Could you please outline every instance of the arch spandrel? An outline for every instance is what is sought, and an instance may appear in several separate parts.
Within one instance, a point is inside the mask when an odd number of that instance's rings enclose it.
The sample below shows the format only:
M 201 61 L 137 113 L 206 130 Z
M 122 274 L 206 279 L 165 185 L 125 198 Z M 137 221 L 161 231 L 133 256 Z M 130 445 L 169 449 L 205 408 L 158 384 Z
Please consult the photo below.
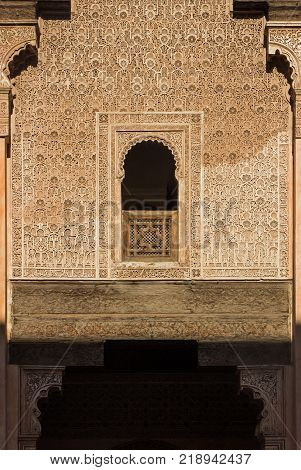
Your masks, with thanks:
M 174 158 L 176 166 L 176 179 L 183 176 L 182 170 L 181 153 L 180 149 L 165 138 L 160 136 L 157 136 L 149 134 L 144 134 L 146 135 L 139 136 L 132 139 L 123 147 L 119 154 L 118 168 L 117 177 L 123 180 L 125 175 L 124 167 L 126 156 L 131 149 L 140 143 L 149 141 L 161 143 L 170 150 Z
M 37 49 L 38 45 L 38 30 L 36 25 L 25 25 L 19 26 L 6 26 L 5 28 L 0 26 L 0 74 L 8 79 L 3 79 L 5 84 L 9 78 L 10 71 L 9 70 L 9 65 L 14 59 L 17 56 L 23 51 L 27 49 L 29 45 L 33 48 Z M 3 85 L 0 81 L 0 87 Z
M 268 24 L 268 38 L 267 51 L 270 57 L 283 56 L 287 62 L 289 67 L 291 88 L 293 92 L 291 95 L 294 101 L 295 116 L 294 133 L 296 138 L 300 140 L 301 134 L 301 100 L 300 102 L 301 94 L 301 23 L 295 24 L 294 27 L 288 23 L 282 23 L 276 26 L 275 23 Z
M 285 428 L 284 424 L 286 420 L 285 415 L 285 409 L 283 400 L 284 392 L 284 371 L 280 368 L 275 367 L 270 369 L 262 368 L 241 368 L 240 380 L 241 386 L 241 390 L 245 390 L 251 393 L 254 399 L 261 400 L 263 404 L 263 408 L 261 414 L 262 418 L 257 429 L 257 434 L 263 436 L 265 440 L 265 448 L 269 449 L 272 442 L 277 444 L 277 448 L 281 448 L 285 440 Z
M 270 56 L 274 56 L 278 55 L 282 56 L 287 60 L 292 73 L 291 75 L 293 83 L 293 87 L 298 89 L 301 88 L 301 65 L 300 61 L 294 51 L 293 51 L 288 47 L 282 44 L 275 42 L 270 42 L 269 45 L 269 49 L 268 51 Z
M 286 58 L 292 71 L 292 79 L 293 81 L 292 86 L 296 89 L 301 89 L 301 48 L 300 44 L 301 32 L 301 22 L 300 26 L 292 28 L 288 24 L 285 26 L 281 25 L 278 27 L 268 27 L 268 54 L 271 56 L 278 54 Z
M 18 62 L 19 55 L 24 52 L 31 54 L 33 53 L 37 54 L 38 41 L 38 37 L 36 25 L 30 26 L 8 26 L 0 28 L 0 137 L 9 137 L 10 131 L 11 96 L 13 85 L 11 79 L 10 72 L 13 67 L 14 61 Z
M 27 367 L 21 369 L 20 380 L 21 387 L 24 392 L 21 400 L 20 407 L 19 440 L 22 449 L 27 447 L 30 443 L 32 449 L 36 448 L 36 441 L 40 433 L 41 429 L 39 418 L 41 413 L 38 404 L 39 400 L 48 397 L 50 390 L 61 389 L 62 379 L 64 368 L 60 367 L 54 369 L 50 367 L 39 368 L 41 367 L 25 368 Z
M 27 39 L 23 41 L 20 43 L 16 44 L 6 52 L 3 56 L 1 60 L 1 70 L 8 76 L 10 73 L 9 66 L 20 53 L 27 50 L 31 52 L 32 48 L 36 50 L 37 46 L 37 42 L 36 38 L 32 38 L 34 39 Z

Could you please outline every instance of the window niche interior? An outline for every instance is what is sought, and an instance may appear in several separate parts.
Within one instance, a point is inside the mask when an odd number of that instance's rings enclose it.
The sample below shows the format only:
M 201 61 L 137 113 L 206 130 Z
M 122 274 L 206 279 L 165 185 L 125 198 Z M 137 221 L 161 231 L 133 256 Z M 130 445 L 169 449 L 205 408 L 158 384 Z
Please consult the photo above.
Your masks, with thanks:
M 178 182 L 176 176 L 176 162 L 170 149 L 160 141 L 145 140 L 136 144 L 127 153 L 124 164 L 124 176 L 121 187 L 123 229 L 123 259 L 131 261 L 173 261 L 177 259 L 178 219 Z

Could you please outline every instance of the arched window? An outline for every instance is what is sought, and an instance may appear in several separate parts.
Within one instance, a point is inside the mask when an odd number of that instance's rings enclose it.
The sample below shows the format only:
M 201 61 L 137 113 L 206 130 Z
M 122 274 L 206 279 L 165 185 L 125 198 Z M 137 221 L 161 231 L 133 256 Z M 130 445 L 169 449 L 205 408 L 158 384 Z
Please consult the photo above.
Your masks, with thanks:
M 177 236 L 178 230 L 177 226 L 178 220 L 177 214 L 178 210 L 178 182 L 176 178 L 176 163 L 171 150 L 160 142 L 148 140 L 137 144 L 130 149 L 126 156 L 124 165 L 125 175 L 121 186 L 123 221 L 123 251 L 125 259 L 135 261 L 162 261 L 175 260 L 177 256 Z

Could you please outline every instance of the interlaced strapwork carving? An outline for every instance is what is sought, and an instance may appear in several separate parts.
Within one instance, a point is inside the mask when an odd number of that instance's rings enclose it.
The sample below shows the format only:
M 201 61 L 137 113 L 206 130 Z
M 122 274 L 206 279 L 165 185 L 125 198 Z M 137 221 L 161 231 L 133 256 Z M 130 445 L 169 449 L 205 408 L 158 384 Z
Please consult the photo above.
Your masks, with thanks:
M 170 238 L 171 226 L 171 219 L 167 218 L 164 222 L 158 218 L 156 219 L 151 219 L 148 221 L 141 219 L 134 220 L 130 222 L 129 230 L 130 230 L 129 256 L 170 256 L 170 248 L 171 242 Z
M 167 212 L 163 213 L 159 211 L 150 213 L 128 212 L 124 212 L 124 232 L 125 242 L 124 250 L 125 258 L 132 259 L 140 258 L 142 261 L 147 257 L 153 257 L 158 261 L 163 258 L 172 258 L 177 244 L 177 229 L 176 231 L 177 216 L 176 212 Z
M 288 249 L 289 245 L 289 193 L 288 189 L 289 159 L 291 152 L 289 86 L 285 78 L 275 69 L 269 74 L 266 70 L 266 57 L 263 45 L 264 20 L 259 18 L 235 20 L 230 17 L 228 0 L 195 1 L 179 0 L 144 1 L 140 0 L 83 0 L 78 3 L 71 21 L 43 22 L 38 67 L 30 67 L 16 79 L 18 95 L 15 101 L 12 153 L 12 257 L 14 277 L 63 278 L 109 278 L 113 274 L 108 268 L 111 248 L 109 235 L 115 229 L 110 226 L 109 185 L 103 183 L 112 177 L 107 163 L 112 164 L 113 156 L 108 157 L 109 139 L 106 121 L 96 127 L 96 112 L 107 119 L 106 112 L 204 112 L 203 161 L 192 159 L 189 165 L 191 174 L 190 189 L 195 194 L 201 189 L 203 195 L 196 206 L 191 200 L 185 210 L 191 211 L 191 224 L 183 228 L 195 243 L 191 243 L 191 269 L 180 267 L 171 272 L 164 270 L 164 277 L 179 278 L 238 278 L 285 278 L 290 276 Z M 160 273 L 148 267 L 140 272 L 125 267 L 113 272 L 114 278 L 160 278 Z M 201 135 L 196 135 L 193 142 L 201 141 Z M 137 118 L 133 114 L 130 119 L 135 123 Z

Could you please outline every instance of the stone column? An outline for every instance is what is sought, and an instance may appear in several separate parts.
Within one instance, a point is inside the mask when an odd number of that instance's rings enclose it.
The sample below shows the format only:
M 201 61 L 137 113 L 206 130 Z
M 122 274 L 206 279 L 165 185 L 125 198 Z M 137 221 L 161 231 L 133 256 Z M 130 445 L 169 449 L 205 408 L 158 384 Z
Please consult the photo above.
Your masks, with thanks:
M 301 47 L 300 40 L 301 22 L 292 22 L 287 21 L 268 22 L 268 54 L 275 55 L 286 60 L 287 77 L 291 80 L 294 91 L 295 120 L 293 129 L 294 135 L 294 226 L 294 308 L 293 337 L 293 363 L 294 389 L 288 398 L 292 397 L 294 401 L 295 411 L 294 447 L 300 449 L 301 447 Z
M 295 138 L 295 198 L 294 196 L 295 204 L 295 318 L 296 322 L 294 347 L 295 359 L 294 363 L 295 367 L 295 384 L 296 388 L 295 393 L 296 419 L 296 439 L 298 448 L 301 448 L 301 89 L 297 89 L 295 96 Z
M 7 362 L 6 353 L 7 349 L 6 344 L 6 287 L 7 289 L 6 268 L 7 263 L 6 254 L 6 168 L 7 139 L 9 134 L 9 125 L 10 89 L 9 84 L 2 81 L 2 88 L 0 84 L 0 385 L 0 449 L 6 447 L 6 382 Z

